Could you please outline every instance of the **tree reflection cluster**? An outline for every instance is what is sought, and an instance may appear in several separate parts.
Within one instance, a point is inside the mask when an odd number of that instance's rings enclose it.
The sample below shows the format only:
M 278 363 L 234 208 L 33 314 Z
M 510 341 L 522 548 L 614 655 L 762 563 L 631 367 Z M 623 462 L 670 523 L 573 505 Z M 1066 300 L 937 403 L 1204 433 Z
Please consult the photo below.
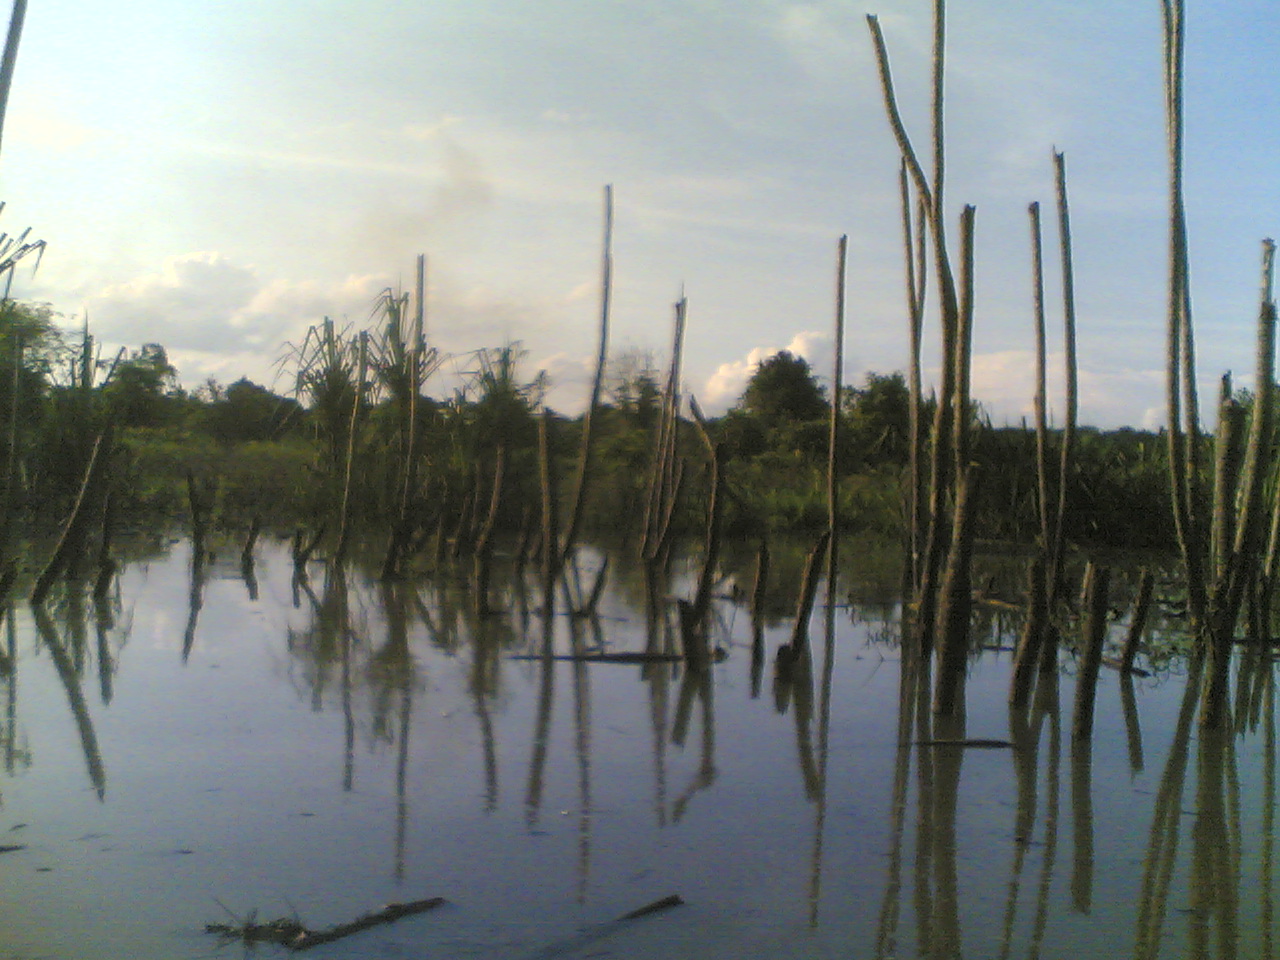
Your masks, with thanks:
M 826 861 L 833 841 L 827 813 L 830 797 L 862 803 L 875 786 L 851 787 L 844 770 L 832 781 L 831 742 L 836 663 L 843 656 L 874 656 L 889 665 L 899 658 L 902 605 L 844 603 L 848 589 L 831 580 L 819 598 L 823 638 L 792 659 L 776 660 L 766 638 L 795 633 L 778 622 L 779 603 L 728 588 L 715 603 L 715 642 L 731 653 L 726 664 L 697 669 L 680 662 L 680 619 L 671 598 L 673 581 L 616 562 L 604 613 L 581 602 L 604 558 L 583 549 L 548 611 L 537 576 L 495 576 L 488 609 L 474 603 L 465 580 L 446 575 L 384 582 L 358 564 L 311 563 L 292 573 L 289 595 L 296 610 L 282 640 L 296 690 L 315 711 L 340 711 L 343 719 L 341 788 L 355 790 L 358 746 L 394 751 L 395 877 L 405 877 L 416 716 L 429 686 L 421 643 L 465 665 L 465 688 L 479 735 L 482 808 L 492 814 L 500 805 L 501 750 L 499 717 L 514 677 L 527 678 L 533 698 L 522 795 L 524 827 L 534 833 L 544 816 L 557 694 L 571 703 L 577 900 L 590 899 L 598 800 L 593 785 L 601 736 L 593 717 L 593 675 L 597 670 L 633 671 L 645 691 L 652 759 L 652 817 L 659 828 L 674 828 L 720 780 L 716 725 L 717 677 L 744 668 L 752 699 L 767 697 L 794 728 L 796 782 L 812 813 L 804 920 L 817 930 L 843 894 Z M 875 957 L 951 958 L 974 952 L 1034 958 L 1056 954 L 1055 919 L 1063 912 L 1112 914 L 1116 904 L 1098 902 L 1093 738 L 1074 736 L 1061 708 L 1069 669 L 1038 670 L 1029 700 L 1008 710 L 1008 742 L 967 741 L 965 715 L 936 715 L 930 702 L 932 660 L 900 653 L 882 892 L 871 926 Z M 1276 733 L 1274 664 L 1269 650 L 1249 647 L 1237 659 L 1233 730 L 1214 732 L 1194 725 L 1204 661 L 1192 657 L 1155 794 L 1142 862 L 1134 875 L 1133 956 L 1153 960 L 1183 939 L 1193 957 L 1272 956 Z M 47 655 L 63 688 L 95 794 L 106 797 L 109 776 L 92 715 L 112 705 L 117 670 L 131 634 L 130 602 L 116 587 L 102 595 L 69 586 L 30 610 L 36 654 Z M 968 920 L 966 882 L 974 838 L 965 835 L 959 811 L 973 786 L 974 749 L 1006 756 L 1014 795 L 1004 836 L 1008 863 L 997 930 Z M 8 607 L 0 650 L 0 757 L 10 778 L 30 764 L 20 713 L 22 610 Z M 200 617 L 211 570 L 239 578 L 251 604 L 264 593 L 252 556 L 220 567 L 203 542 L 189 557 L 188 609 L 180 653 L 185 664 L 200 647 Z M 1129 774 L 1137 778 L 1148 764 L 1134 677 L 1122 675 L 1116 705 L 1103 694 L 1099 709 L 1123 717 Z M 1010 606 L 978 604 L 973 660 L 1010 647 L 1023 622 Z M 643 648 L 631 666 L 607 666 L 612 617 L 632 612 L 643 625 Z M 1261 798 L 1241 789 L 1240 750 L 1261 755 Z M 762 589 L 795 590 L 756 555 Z M 856 619 L 866 645 L 851 651 L 840 639 Z M 749 642 L 734 637 L 738 609 L 750 610 Z M 673 779 L 672 752 L 689 755 L 680 780 Z M 279 567 L 273 563 L 261 576 L 273 585 Z

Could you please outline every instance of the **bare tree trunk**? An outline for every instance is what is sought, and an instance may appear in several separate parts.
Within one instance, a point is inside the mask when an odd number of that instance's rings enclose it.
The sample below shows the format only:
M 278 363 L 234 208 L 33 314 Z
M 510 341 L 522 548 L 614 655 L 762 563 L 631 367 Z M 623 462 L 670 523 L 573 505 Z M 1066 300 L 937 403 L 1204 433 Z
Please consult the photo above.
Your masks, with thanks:
M 474 561 L 475 571 L 475 598 L 477 615 L 482 617 L 490 615 L 492 611 L 489 601 L 493 548 L 493 536 L 500 508 L 504 485 L 507 450 L 505 443 L 500 443 L 495 454 L 494 478 L 489 508 L 477 541 Z
M 350 526 L 352 510 L 352 490 L 356 440 L 365 387 L 365 380 L 368 356 L 368 334 L 363 332 L 360 335 L 360 350 L 358 374 L 355 394 L 352 401 L 352 407 L 347 439 L 347 447 L 345 459 L 343 490 L 340 509 L 338 542 L 334 552 L 334 561 L 339 565 L 345 560 L 350 541 Z
M 1036 353 L 1036 386 L 1034 402 L 1036 437 L 1038 496 L 1041 548 L 1047 558 L 1055 556 L 1054 539 L 1055 528 L 1050 520 L 1050 493 L 1048 459 L 1047 388 L 1047 357 L 1041 224 L 1039 202 L 1032 202 L 1028 209 L 1031 225 L 1033 270 L 1033 298 L 1035 318 Z
M 1186 570 L 1189 610 L 1194 630 L 1206 630 L 1207 590 L 1205 572 L 1205 545 L 1201 537 L 1197 503 L 1199 426 L 1195 385 L 1194 344 L 1190 306 L 1189 263 L 1183 185 L 1183 100 L 1184 0 L 1163 0 L 1167 145 L 1170 165 L 1169 186 L 1169 274 L 1166 390 L 1169 422 L 1168 428 L 1171 488 L 1175 523 Z M 1211 643 L 1208 632 L 1202 638 Z
M 37 605 L 43 602 L 54 581 L 76 560 L 75 553 L 82 547 L 84 527 L 88 520 L 91 505 L 96 501 L 105 476 L 113 445 L 114 428 L 109 424 L 98 437 L 91 451 L 81 486 L 71 512 L 66 521 L 53 554 L 35 583 L 31 597 L 32 602 Z
M 7 110 L 7 105 L 27 6 L 26 0 L 14 0 L 3 55 L 0 61 L 0 133 L 2 133 Z
M 656 559 L 661 550 L 663 520 L 671 514 L 676 496 L 677 450 L 680 398 L 680 376 L 687 309 L 687 301 L 682 295 L 674 307 L 674 328 L 671 361 L 663 398 L 662 414 L 655 443 L 648 488 L 640 553 L 644 560 L 651 562 Z
M 846 268 L 848 240 L 847 236 L 841 236 L 838 247 L 835 335 L 835 356 L 833 366 L 833 383 L 829 433 L 827 489 L 829 530 L 833 539 L 838 536 L 839 518 L 839 495 L 838 456 L 840 433 L 840 416 L 844 346 Z
M 602 264 L 601 307 L 598 355 L 588 407 L 584 415 L 577 476 L 569 521 L 560 550 L 566 556 L 573 548 L 581 521 L 589 485 L 592 448 L 592 420 L 598 408 L 607 355 L 612 276 L 612 242 L 613 208 L 612 185 L 606 185 L 604 194 L 605 218 Z
M 934 420 L 929 507 L 924 566 L 917 595 L 916 625 L 923 656 L 931 652 L 939 590 L 938 579 L 947 549 L 946 499 L 953 483 L 946 451 L 952 449 L 950 430 L 955 388 L 955 343 L 959 322 L 959 308 L 955 283 L 948 254 L 940 198 L 942 188 L 943 108 L 942 70 L 944 61 L 944 5 L 941 0 L 935 0 L 933 108 L 934 183 L 930 185 L 904 127 L 896 101 L 887 52 L 877 18 L 871 15 L 867 18 L 880 75 L 887 116 L 904 161 L 919 193 L 929 209 L 929 225 L 935 251 L 935 265 L 941 305 L 941 325 L 943 333 L 942 383 Z
M 1092 734 L 1097 684 L 1107 626 L 1109 569 L 1088 564 L 1083 588 L 1085 612 L 1083 650 L 1078 675 L 1073 720 L 1073 740 L 1088 741 Z
M 1262 530 L 1264 470 L 1263 461 L 1272 438 L 1276 309 L 1272 296 L 1275 244 L 1269 240 L 1264 242 L 1261 291 L 1257 335 L 1255 395 L 1238 501 L 1240 506 L 1233 545 L 1222 576 L 1215 586 L 1210 617 L 1210 661 L 1202 705 L 1201 726 L 1217 730 L 1225 722 L 1229 663 L 1236 624 L 1247 586 L 1255 582 L 1260 566 L 1259 555 L 1263 548 Z
M 907 168 L 904 160 L 900 166 L 900 184 L 909 322 L 910 357 L 908 379 L 909 388 L 908 497 L 908 577 L 912 593 L 919 589 L 922 562 L 925 495 L 923 481 L 924 440 L 921 420 L 922 390 L 921 358 L 926 280 L 925 242 L 926 212 L 921 202 L 917 222 L 918 233 L 913 241 L 912 204 Z
M 1243 410 L 1234 402 L 1232 377 L 1229 371 L 1222 376 L 1219 396 L 1217 428 L 1214 445 L 1215 462 L 1214 467 L 1213 500 L 1211 515 L 1209 569 L 1215 581 L 1222 577 L 1229 557 L 1234 536 L 1234 505 L 1240 462 Z
M 7 436 L 6 463 L 2 505 L 0 509 L 0 567 L 10 562 L 11 544 L 16 508 L 15 503 L 19 472 L 19 406 L 21 395 L 21 374 L 23 369 L 24 345 L 21 334 L 17 334 L 12 342 L 14 353 L 11 386 L 11 398 Z
M 559 571 L 562 557 L 557 548 L 559 541 L 557 514 L 557 488 L 550 433 L 552 413 L 545 409 L 539 421 L 539 453 L 542 508 L 542 581 L 544 604 L 544 616 L 551 618 L 554 606 L 554 584 Z
M 1064 333 L 1066 412 L 1061 440 L 1058 486 L 1058 502 L 1055 520 L 1050 567 L 1047 572 L 1049 601 L 1051 608 L 1056 603 L 1065 549 L 1065 522 L 1068 505 L 1068 489 L 1078 409 L 1078 385 L 1073 271 L 1068 200 L 1066 189 L 1065 159 L 1063 153 L 1055 153 L 1054 157 L 1061 254 L 1064 309 Z
M 937 629 L 940 664 L 934 702 L 934 713 L 954 717 L 961 713 L 960 694 L 968 651 L 972 596 L 971 575 L 974 510 L 973 469 L 970 464 L 970 367 L 973 313 L 974 207 L 965 206 L 961 222 L 961 299 L 955 335 L 954 355 L 956 392 L 952 435 L 955 485 L 955 504 L 946 569 L 941 583 Z

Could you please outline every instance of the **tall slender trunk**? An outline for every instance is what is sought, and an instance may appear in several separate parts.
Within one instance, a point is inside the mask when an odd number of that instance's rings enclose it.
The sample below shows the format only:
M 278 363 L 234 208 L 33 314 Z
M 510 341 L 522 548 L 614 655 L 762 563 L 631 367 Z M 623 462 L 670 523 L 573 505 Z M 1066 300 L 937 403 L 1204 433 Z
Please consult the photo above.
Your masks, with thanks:
M 1064 154 L 1055 152 L 1054 159 L 1060 241 L 1064 312 L 1064 339 L 1066 410 L 1061 440 L 1058 482 L 1058 501 L 1054 524 L 1051 561 L 1048 571 L 1049 600 L 1051 608 L 1057 600 L 1065 547 L 1065 525 L 1068 506 L 1068 492 L 1078 409 L 1078 384 L 1073 269 Z
M 603 245 L 599 341 L 597 359 L 588 406 L 584 415 L 577 476 L 570 515 L 561 551 L 566 556 L 573 548 L 581 521 L 589 485 L 592 454 L 592 423 L 598 407 L 607 356 L 612 277 L 613 194 L 611 184 L 604 187 L 604 236 Z

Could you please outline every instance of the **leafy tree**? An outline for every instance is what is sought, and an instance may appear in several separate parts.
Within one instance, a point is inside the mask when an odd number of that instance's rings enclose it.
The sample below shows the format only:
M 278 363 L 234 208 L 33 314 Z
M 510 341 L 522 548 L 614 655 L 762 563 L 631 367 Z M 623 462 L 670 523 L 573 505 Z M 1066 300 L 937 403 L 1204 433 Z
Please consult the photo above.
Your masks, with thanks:
M 649 429 L 657 423 L 662 401 L 662 389 L 659 379 L 660 375 L 654 364 L 652 354 L 636 350 L 626 350 L 611 361 L 606 389 L 610 402 L 632 422 L 644 429 Z
M 157 343 L 148 343 L 120 363 L 103 389 L 103 394 L 117 423 L 126 427 L 157 427 L 165 424 L 169 413 L 177 406 L 171 401 L 180 401 L 182 396 L 177 380 L 177 371 L 169 361 L 164 347 Z
M 741 399 L 740 406 L 746 412 L 760 418 L 770 425 L 777 425 L 787 422 L 801 422 L 813 420 L 827 415 L 828 405 L 824 389 L 819 385 L 806 359 L 783 350 L 758 364 Z
M 296 400 L 278 395 L 246 378 L 242 378 L 226 387 L 209 392 L 218 398 L 206 406 L 201 419 L 203 429 L 220 442 L 229 444 L 276 439 L 302 423 L 303 410 Z
M 885 375 L 869 371 L 862 388 L 848 387 L 843 392 L 841 407 L 846 420 L 851 451 L 859 461 L 869 464 L 893 463 L 901 465 L 907 461 L 909 437 L 909 390 L 901 372 Z

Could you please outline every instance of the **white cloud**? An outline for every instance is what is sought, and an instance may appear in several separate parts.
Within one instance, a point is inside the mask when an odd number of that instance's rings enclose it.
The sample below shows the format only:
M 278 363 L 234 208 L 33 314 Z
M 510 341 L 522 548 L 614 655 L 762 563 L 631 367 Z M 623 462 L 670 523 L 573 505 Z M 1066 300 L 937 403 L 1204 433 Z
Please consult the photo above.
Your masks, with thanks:
M 803 331 L 794 335 L 785 347 L 756 347 L 749 351 L 744 359 L 722 363 L 707 381 L 698 399 L 708 413 L 720 413 L 735 404 L 744 391 L 750 378 L 759 364 L 784 350 L 804 358 L 815 372 L 821 370 L 824 362 L 828 368 L 831 363 L 831 341 L 828 335 L 814 331 Z
M 350 316 L 364 322 L 379 291 L 389 286 L 386 276 L 349 276 L 325 286 L 314 281 L 294 282 L 281 278 L 266 281 L 254 267 L 239 264 L 216 252 L 197 252 L 171 258 L 156 272 L 106 286 L 88 297 L 87 304 L 93 334 L 107 343 L 134 346 L 146 342 L 159 342 L 167 348 L 185 383 L 201 383 L 206 377 L 268 379 L 286 341 L 299 339 L 307 327 L 327 315 L 339 318 Z
M 423 142 L 437 138 L 449 128 L 462 122 L 461 118 L 446 114 L 437 121 L 429 123 L 407 124 L 402 127 L 402 132 L 408 139 L 416 141 Z
M 1133 421 L 1132 412 L 1136 409 L 1144 411 L 1142 427 L 1158 428 L 1163 422 L 1163 408 L 1158 404 L 1164 388 L 1164 373 L 1157 369 L 1124 369 L 1101 371 L 1084 366 L 1078 372 L 1079 420 L 1081 424 L 1110 428 Z M 1034 352 L 1026 350 L 1007 350 L 974 355 L 970 390 L 974 399 L 982 403 L 994 424 L 1015 424 L 1024 418 L 1030 423 L 1034 417 L 1035 363 Z M 1061 427 L 1065 414 L 1065 377 L 1062 353 L 1052 353 L 1047 358 L 1047 391 L 1050 421 Z

